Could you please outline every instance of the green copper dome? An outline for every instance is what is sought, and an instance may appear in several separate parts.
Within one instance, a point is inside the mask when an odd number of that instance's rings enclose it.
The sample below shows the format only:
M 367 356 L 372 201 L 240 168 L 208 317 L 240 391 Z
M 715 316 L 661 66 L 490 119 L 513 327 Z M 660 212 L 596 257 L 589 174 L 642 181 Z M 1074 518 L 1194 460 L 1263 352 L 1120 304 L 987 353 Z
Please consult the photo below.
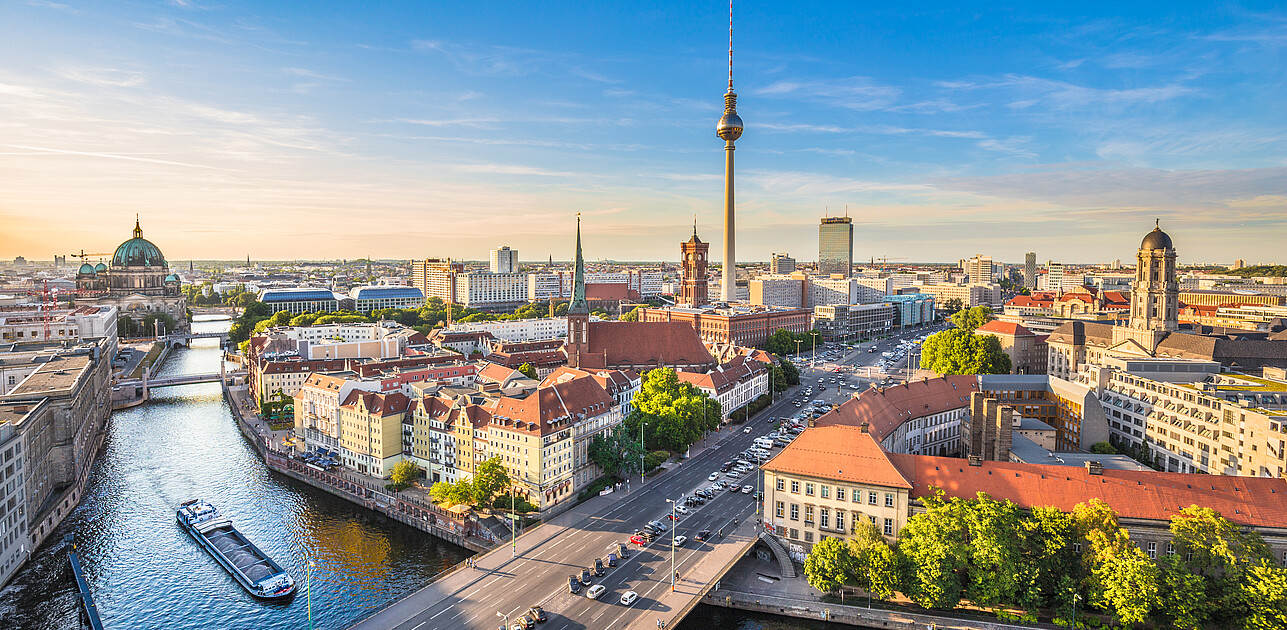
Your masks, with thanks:
M 95 273 L 101 273 L 107 271 L 107 266 L 105 263 L 99 262 L 94 268 Z
M 87 275 L 91 276 L 96 274 L 95 268 L 88 263 L 84 263 L 79 267 L 78 275 Z
M 121 244 L 114 253 L 112 264 L 115 267 L 164 266 L 166 262 L 160 250 L 152 243 L 142 237 L 142 231 L 136 219 L 136 226 L 133 233 L 133 238 Z

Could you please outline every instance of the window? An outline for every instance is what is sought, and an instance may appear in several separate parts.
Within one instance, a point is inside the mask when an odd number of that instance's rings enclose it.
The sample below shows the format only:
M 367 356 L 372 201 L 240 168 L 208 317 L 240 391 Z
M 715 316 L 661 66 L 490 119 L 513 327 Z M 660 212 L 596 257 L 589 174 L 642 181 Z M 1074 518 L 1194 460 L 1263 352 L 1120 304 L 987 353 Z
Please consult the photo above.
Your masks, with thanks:
M 830 487 L 825 485 L 821 485 L 819 489 L 820 493 L 820 497 L 825 499 L 830 497 Z
M 778 501 L 775 508 L 775 514 L 777 518 L 782 518 L 784 514 L 784 502 Z
M 868 503 L 871 505 L 877 505 L 878 497 L 878 493 L 873 491 L 868 493 Z
M 894 495 L 891 493 L 885 493 L 885 507 L 894 507 L 895 503 L 894 502 Z
M 792 481 L 791 484 L 791 492 L 794 493 L 798 494 L 799 492 L 799 482 L 797 481 Z
M 781 478 L 776 478 L 776 490 L 781 491 L 785 491 L 785 481 Z
M 811 483 L 805 483 L 805 496 L 814 496 L 815 492 L 815 485 Z
M 869 519 L 871 524 L 874 525 L 877 523 L 877 517 L 873 515 L 869 515 Z
M 792 539 L 799 539 L 799 534 L 797 529 L 793 528 L 789 530 L 789 537 Z
M 838 511 L 835 516 L 835 529 L 839 531 L 844 531 L 844 512 L 840 512 Z
M 883 533 L 887 536 L 892 536 L 894 527 L 893 526 L 893 519 L 889 518 L 885 518 L 884 521 Z
M 814 506 L 806 505 L 805 508 L 805 522 L 807 525 L 814 523 Z
M 1157 549 L 1157 542 L 1147 542 L 1147 552 L 1150 559 L 1156 559 Z
M 791 504 L 790 509 L 790 520 L 799 520 L 799 508 L 798 504 Z
M 829 514 L 829 510 L 825 508 L 821 508 L 819 511 L 819 524 L 820 528 L 828 528 L 830 523 Z
M 1169 542 L 1168 541 L 1166 549 L 1166 555 L 1171 556 L 1175 555 L 1175 549 L 1173 543 Z
M 838 501 L 842 501 L 846 500 L 845 493 L 845 488 L 841 487 L 836 487 L 836 498 Z

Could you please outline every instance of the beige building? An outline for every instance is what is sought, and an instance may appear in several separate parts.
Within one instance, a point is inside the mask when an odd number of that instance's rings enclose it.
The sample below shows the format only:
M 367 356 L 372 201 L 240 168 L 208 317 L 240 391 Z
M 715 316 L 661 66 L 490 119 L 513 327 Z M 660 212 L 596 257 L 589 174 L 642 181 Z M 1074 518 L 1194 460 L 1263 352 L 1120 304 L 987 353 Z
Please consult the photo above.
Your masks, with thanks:
M 938 284 L 920 284 L 913 287 L 916 291 L 934 296 L 937 304 L 942 305 L 949 299 L 959 299 L 965 308 L 970 308 L 976 306 L 1002 306 L 1000 286 L 995 284 L 965 283 L 940 283 Z
M 359 472 L 379 477 L 387 477 L 395 464 L 401 461 L 403 452 L 402 427 L 409 400 L 405 395 L 395 392 L 384 394 L 355 390 L 350 392 L 346 400 L 338 409 L 339 438 L 343 449 L 341 453 L 345 465 Z
M 1011 359 L 1011 374 L 1045 374 L 1048 356 L 1045 336 L 1036 334 L 1020 324 L 998 320 L 994 320 L 974 330 L 974 335 L 991 335 L 997 337 L 1004 352 Z

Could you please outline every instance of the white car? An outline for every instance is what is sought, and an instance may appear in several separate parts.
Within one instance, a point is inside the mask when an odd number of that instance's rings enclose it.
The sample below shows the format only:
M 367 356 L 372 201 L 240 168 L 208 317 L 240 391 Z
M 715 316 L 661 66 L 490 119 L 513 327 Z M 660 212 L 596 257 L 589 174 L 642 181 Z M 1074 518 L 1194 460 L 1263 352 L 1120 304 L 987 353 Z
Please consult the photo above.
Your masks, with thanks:
M 590 587 L 586 592 L 586 597 L 597 600 L 606 590 L 606 586 L 600 584 Z
M 674 510 L 677 514 L 686 515 L 689 513 L 689 510 L 685 507 L 681 505 L 675 505 Z
M 638 598 L 638 594 L 634 591 L 627 591 L 620 597 L 620 603 L 625 606 L 629 606 L 633 604 Z
M 675 536 L 673 543 L 677 547 L 682 547 L 688 540 L 686 536 Z
M 751 494 L 754 490 L 753 486 L 749 485 L 744 485 L 740 491 L 744 494 Z
M 718 472 L 712 472 L 708 477 L 708 481 L 713 481 L 711 482 L 718 480 L 720 473 Z
M 744 428 L 743 433 L 747 434 L 751 433 L 752 429 L 752 426 L 748 426 Z

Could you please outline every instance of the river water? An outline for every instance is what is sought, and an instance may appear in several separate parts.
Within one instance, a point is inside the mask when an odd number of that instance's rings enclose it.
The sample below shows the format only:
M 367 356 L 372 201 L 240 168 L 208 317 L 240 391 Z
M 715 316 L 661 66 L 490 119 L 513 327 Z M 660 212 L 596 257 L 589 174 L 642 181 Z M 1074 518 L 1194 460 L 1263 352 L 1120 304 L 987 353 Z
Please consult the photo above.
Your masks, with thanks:
M 307 628 L 309 603 L 305 590 L 307 560 L 313 559 L 311 606 L 315 628 L 338 629 L 432 580 L 437 573 L 463 560 L 470 552 L 312 488 L 269 472 L 240 434 L 216 383 L 160 389 L 146 405 L 114 413 L 83 501 L 0 595 L 0 629 L 69 630 L 80 628 L 75 584 L 70 576 L 63 534 L 75 532 L 83 566 L 107 629 L 266 629 Z M 256 602 L 174 522 L 179 503 L 200 497 L 211 501 L 229 515 L 244 534 L 297 578 L 299 595 L 286 605 Z M 160 375 L 216 372 L 222 355 L 215 340 L 195 340 L 191 349 L 174 351 Z M 196 332 L 227 330 L 228 320 L 193 322 Z

